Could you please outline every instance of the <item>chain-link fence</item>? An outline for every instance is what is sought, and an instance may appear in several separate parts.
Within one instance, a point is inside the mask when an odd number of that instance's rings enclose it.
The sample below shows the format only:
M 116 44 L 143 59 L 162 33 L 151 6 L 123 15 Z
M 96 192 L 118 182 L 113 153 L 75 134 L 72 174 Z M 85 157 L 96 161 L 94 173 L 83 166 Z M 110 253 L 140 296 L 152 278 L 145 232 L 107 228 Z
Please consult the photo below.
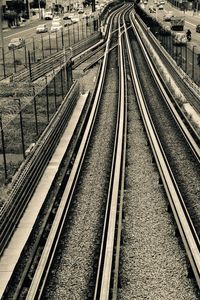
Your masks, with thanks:
M 28 154 L 32 146 L 38 139 L 51 120 L 72 85 L 72 69 L 70 65 L 66 64 L 45 77 L 41 86 L 33 85 L 29 83 L 13 83 L 6 86 L 1 85 L 0 122 L 1 131 L 0 154 L 0 184 L 10 179 L 14 174 L 25 158 Z

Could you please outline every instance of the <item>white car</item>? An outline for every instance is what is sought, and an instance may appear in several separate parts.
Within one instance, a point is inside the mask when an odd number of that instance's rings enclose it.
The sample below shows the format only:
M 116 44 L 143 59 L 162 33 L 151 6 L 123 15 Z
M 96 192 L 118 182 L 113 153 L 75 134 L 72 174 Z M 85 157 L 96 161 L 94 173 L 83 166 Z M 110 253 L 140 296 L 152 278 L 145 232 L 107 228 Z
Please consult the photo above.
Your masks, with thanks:
M 161 3 L 158 7 L 158 10 L 163 10 L 164 8 L 164 7 Z
M 71 17 L 71 21 L 74 23 L 75 23 L 79 22 L 79 15 L 75 15 Z
M 171 21 L 171 19 L 174 15 L 173 12 L 169 11 L 170 12 L 166 12 L 163 16 L 163 21 Z
M 53 14 L 50 12 L 46 12 L 44 16 L 44 19 L 47 20 L 53 20 Z
M 8 49 L 10 50 L 14 49 L 18 49 L 24 47 L 25 45 L 25 41 L 24 39 L 19 37 L 20 38 L 15 38 L 11 39 L 11 40 L 8 45 Z
M 52 34 L 53 32 L 57 32 L 61 30 L 63 28 L 62 24 L 59 23 L 61 22 L 52 22 L 51 30 Z
M 36 29 L 36 33 L 41 33 L 48 32 L 48 29 L 46 24 L 40 24 L 42 25 L 38 25 Z

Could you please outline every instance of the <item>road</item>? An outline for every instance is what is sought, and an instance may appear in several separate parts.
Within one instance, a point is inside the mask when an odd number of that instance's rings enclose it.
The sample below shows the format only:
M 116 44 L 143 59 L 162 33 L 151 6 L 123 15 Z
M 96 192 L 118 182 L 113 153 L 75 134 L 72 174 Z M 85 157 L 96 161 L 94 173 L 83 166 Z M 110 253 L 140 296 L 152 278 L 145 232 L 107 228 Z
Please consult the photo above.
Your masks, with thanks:
M 160 21 L 161 21 L 167 25 L 165 26 L 169 25 L 169 22 L 164 22 L 163 20 L 163 16 L 166 12 L 171 11 L 173 12 L 175 16 L 180 16 L 185 18 L 185 30 L 190 29 L 192 33 L 192 40 L 190 43 L 191 47 L 193 47 L 193 45 L 196 45 L 199 52 L 200 52 L 200 42 L 199 44 L 200 38 L 200 33 L 198 33 L 195 31 L 197 23 L 198 24 L 200 24 L 200 16 L 198 15 L 193 15 L 193 11 L 185 11 L 187 12 L 181 11 L 170 4 L 172 3 L 166 2 L 163 10 L 157 10 L 156 14 L 154 13 L 150 14 L 153 16 L 154 15 Z M 148 11 L 149 11 L 149 6 L 156 6 L 153 0 L 149 0 L 147 5 L 145 5 L 145 10 Z
M 39 40 L 40 36 L 41 35 L 36 34 L 36 29 L 39 24 L 47 24 L 47 26 L 50 32 L 51 23 L 52 25 L 52 20 L 33 20 L 35 21 L 31 21 L 31 23 L 27 24 L 26 25 L 22 27 L 22 26 L 17 28 L 7 29 L 3 31 L 4 43 L 5 51 L 7 48 L 7 46 L 9 42 L 12 38 L 21 37 L 22 37 L 26 40 L 26 44 L 31 41 L 33 37 L 38 37 Z M 84 9 L 84 12 L 91 12 L 91 7 L 87 7 L 89 8 Z M 48 33 L 46 33 L 42 35 L 47 37 Z M 79 15 L 80 20 L 82 19 L 82 15 Z M 95 15 L 99 14 L 96 11 Z M 62 21 L 62 17 L 61 15 L 61 19 Z M 74 13 L 77 14 L 77 12 Z

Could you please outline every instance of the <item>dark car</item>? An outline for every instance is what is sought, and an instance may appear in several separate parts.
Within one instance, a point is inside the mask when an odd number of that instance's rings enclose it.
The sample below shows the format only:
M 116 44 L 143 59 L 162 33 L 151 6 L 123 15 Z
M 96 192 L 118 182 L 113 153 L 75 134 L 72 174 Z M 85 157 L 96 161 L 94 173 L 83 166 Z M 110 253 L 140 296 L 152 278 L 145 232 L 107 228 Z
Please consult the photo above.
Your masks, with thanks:
M 196 32 L 200 33 L 200 25 L 199 23 L 196 27 Z
M 152 6 L 149 7 L 149 12 L 152 13 L 156 13 L 156 8 Z

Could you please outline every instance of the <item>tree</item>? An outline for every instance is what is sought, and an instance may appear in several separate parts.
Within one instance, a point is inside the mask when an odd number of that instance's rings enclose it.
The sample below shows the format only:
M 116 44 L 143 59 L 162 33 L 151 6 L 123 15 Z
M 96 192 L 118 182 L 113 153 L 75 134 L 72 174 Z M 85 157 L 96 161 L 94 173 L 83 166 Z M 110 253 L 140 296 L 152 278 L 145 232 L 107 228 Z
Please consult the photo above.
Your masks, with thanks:
M 39 4 L 40 4 L 40 8 L 45 8 L 46 6 L 46 1 L 44 0 L 40 0 L 40 3 L 39 0 L 34 0 L 31 4 L 30 2 L 30 7 L 33 8 L 39 8 Z

